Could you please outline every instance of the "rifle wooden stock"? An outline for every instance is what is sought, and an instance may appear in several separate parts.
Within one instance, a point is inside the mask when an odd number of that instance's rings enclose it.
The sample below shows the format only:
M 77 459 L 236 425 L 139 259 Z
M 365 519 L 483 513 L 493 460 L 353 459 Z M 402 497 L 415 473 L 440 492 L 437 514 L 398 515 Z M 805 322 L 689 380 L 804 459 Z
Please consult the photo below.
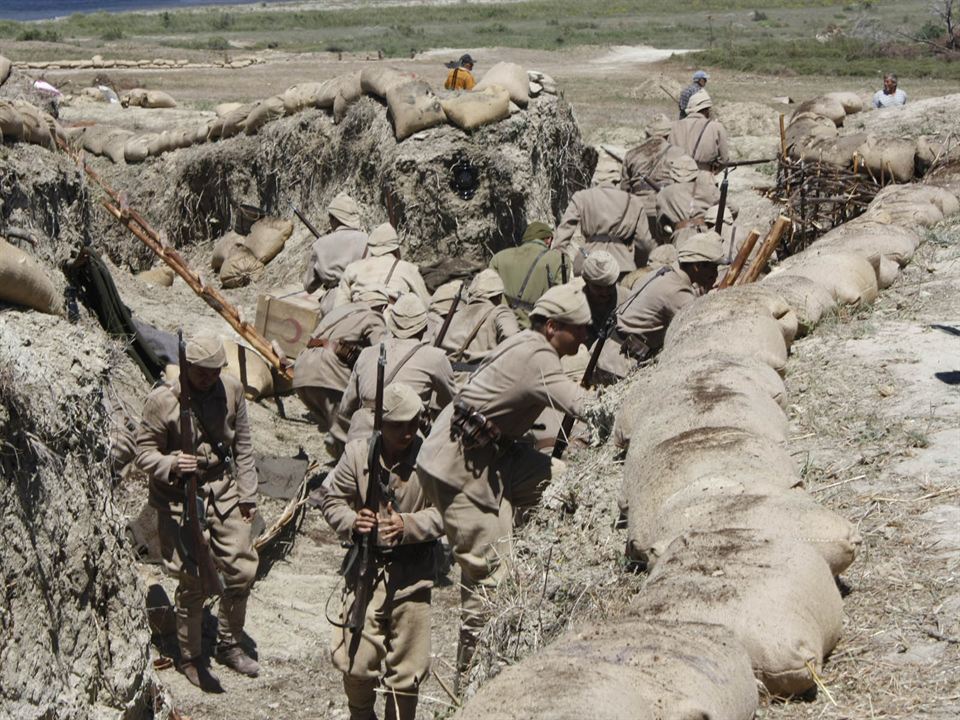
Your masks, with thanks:
M 719 200 L 716 220 L 713 228 L 715 232 L 720 233 L 723 225 L 727 198 L 729 187 L 729 179 L 728 181 L 729 168 L 724 168 L 724 176 L 720 188 L 720 196 Z
M 716 289 L 722 289 L 734 285 L 736 282 L 759 237 L 759 233 L 755 230 L 752 230 L 741 247 L 736 256 L 727 273 Z
M 315 238 L 320 238 L 321 234 L 300 209 L 291 203 L 290 206 L 296 216 L 305 226 Z
M 239 310 L 221 293 L 204 282 L 198 273 L 194 272 L 176 250 L 167 246 L 159 235 L 139 212 L 127 206 L 122 195 L 108 186 L 104 180 L 84 162 L 82 156 L 74 156 L 85 172 L 109 197 L 101 200 L 102 204 L 113 217 L 151 250 L 183 279 L 192 290 L 212 308 L 271 365 L 275 368 L 278 374 L 287 380 L 292 380 L 292 369 L 282 362 L 270 343 L 251 325 L 242 318 Z M 59 140 L 60 147 L 69 153 L 69 148 Z
M 461 300 L 464 285 L 462 281 L 446 315 L 434 342 L 434 347 L 441 347 L 446 335 L 453 317 Z
M 186 531 L 186 536 L 181 535 L 181 543 L 188 557 L 183 559 L 192 561 L 195 566 L 203 594 L 208 597 L 222 594 L 224 586 L 207 541 L 203 533 L 201 513 L 205 514 L 205 509 L 202 499 L 198 496 L 197 473 L 191 473 L 184 479 L 183 525 Z M 191 394 L 188 375 L 188 365 L 182 331 L 178 331 L 178 356 L 180 371 L 180 416 L 181 454 L 195 455 L 191 409 Z
M 786 229 L 791 225 L 791 221 L 786 217 L 780 216 L 777 220 L 764 240 L 752 264 L 738 280 L 737 285 L 745 285 L 756 281 L 766 266 Z

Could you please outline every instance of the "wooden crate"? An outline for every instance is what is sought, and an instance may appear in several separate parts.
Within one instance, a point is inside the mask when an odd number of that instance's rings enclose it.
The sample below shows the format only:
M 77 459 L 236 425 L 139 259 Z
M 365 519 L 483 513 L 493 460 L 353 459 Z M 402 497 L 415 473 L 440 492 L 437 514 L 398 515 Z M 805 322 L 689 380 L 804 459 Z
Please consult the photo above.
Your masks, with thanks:
M 256 312 L 255 327 L 266 339 L 275 341 L 289 358 L 293 359 L 304 349 L 320 318 L 319 303 L 304 291 L 286 290 L 259 295 Z

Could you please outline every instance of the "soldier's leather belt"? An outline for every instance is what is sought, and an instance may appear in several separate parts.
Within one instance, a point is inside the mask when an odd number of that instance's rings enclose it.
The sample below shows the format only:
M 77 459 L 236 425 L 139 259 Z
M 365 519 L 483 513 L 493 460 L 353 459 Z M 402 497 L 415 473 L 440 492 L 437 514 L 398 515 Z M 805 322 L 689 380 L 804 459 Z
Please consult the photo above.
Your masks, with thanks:
M 495 423 L 473 407 L 455 398 L 453 417 L 451 422 L 450 433 L 451 440 L 458 440 L 464 449 L 472 449 L 488 447 L 499 443 L 502 437 L 502 433 Z

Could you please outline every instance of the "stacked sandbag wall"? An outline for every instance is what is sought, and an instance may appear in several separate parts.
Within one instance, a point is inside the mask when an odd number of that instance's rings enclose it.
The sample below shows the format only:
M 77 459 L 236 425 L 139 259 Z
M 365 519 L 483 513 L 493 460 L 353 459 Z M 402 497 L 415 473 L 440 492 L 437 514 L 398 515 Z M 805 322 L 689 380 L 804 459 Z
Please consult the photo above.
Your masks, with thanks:
M 752 718 L 757 706 L 757 688 L 744 673 L 747 666 L 773 697 L 805 695 L 816 689 L 822 664 L 841 637 L 843 600 L 834 579 L 853 562 L 861 540 L 854 524 L 825 508 L 803 489 L 798 465 L 788 452 L 787 392 L 782 379 L 791 342 L 841 305 L 869 304 L 876 298 L 885 262 L 894 276 L 920 243 L 915 228 L 960 211 L 960 182 L 944 187 L 912 185 L 890 187 L 881 192 L 860 219 L 837 228 L 784 263 L 760 283 L 713 292 L 684 309 L 669 326 L 662 354 L 624 400 L 617 419 L 618 436 L 629 441 L 623 487 L 628 523 L 627 555 L 651 571 L 630 617 L 606 624 L 571 628 L 539 654 L 510 667 L 482 688 L 457 716 L 462 720 L 517 720 L 528 717 L 575 718 Z

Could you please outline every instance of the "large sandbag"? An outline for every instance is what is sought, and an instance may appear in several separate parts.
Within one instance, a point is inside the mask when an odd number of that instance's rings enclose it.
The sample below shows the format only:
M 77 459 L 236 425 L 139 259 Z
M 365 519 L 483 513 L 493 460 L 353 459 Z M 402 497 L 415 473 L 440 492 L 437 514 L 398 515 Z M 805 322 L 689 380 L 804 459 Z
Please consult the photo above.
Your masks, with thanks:
M 264 265 L 268 263 L 278 254 L 282 251 L 286 241 L 293 232 L 293 224 L 288 220 L 277 217 L 265 217 L 254 223 L 249 234 L 243 241 L 243 245 Z
M 172 286 L 175 278 L 175 273 L 170 267 L 164 264 L 155 267 L 135 275 L 138 279 L 146 283 L 157 286 L 168 287 Z
M 252 399 L 271 396 L 274 390 L 270 366 L 251 348 L 245 346 L 245 394 Z M 239 380 L 243 379 L 239 357 L 238 344 L 230 339 L 224 338 L 223 343 L 226 353 L 228 365 L 224 368 L 224 372 L 233 376 Z
M 499 62 L 490 68 L 476 85 L 474 90 L 478 91 L 497 86 L 505 89 L 509 95 L 509 99 L 522 108 L 528 107 L 529 99 L 529 80 L 525 70 L 518 64 L 507 62 Z
M 888 257 L 881 255 L 880 262 L 877 272 L 878 289 L 885 290 L 893 285 L 900 273 L 900 265 Z
M 817 283 L 804 277 L 782 274 L 770 274 L 762 280 L 762 285 L 770 288 L 786 301 L 794 311 L 798 321 L 798 337 L 807 334 L 826 315 L 836 311 L 837 303 L 829 291 Z
M 653 623 L 632 619 L 601 625 L 591 624 L 570 629 L 542 651 L 507 669 L 483 686 L 456 716 L 456 720 L 529 720 L 534 717 L 555 720 L 700 720 L 711 718 L 726 720 L 750 720 L 757 708 L 757 692 L 748 653 L 720 627 L 695 624 Z
M 244 236 L 232 231 L 230 231 L 215 241 L 211 261 L 211 266 L 213 270 L 219 273 L 227 257 L 238 247 L 243 246 Z
M 213 122 L 208 133 L 207 139 L 211 141 L 232 137 L 243 131 L 244 123 L 253 106 L 250 104 L 244 104 L 224 115 Z
M 664 340 L 662 355 L 665 363 L 676 363 L 688 358 L 693 359 L 704 353 L 725 353 L 750 356 L 763 361 L 779 372 L 785 369 L 788 349 L 797 333 L 798 321 L 790 306 L 770 289 L 756 285 L 729 288 L 712 293 L 683 309 L 673 320 L 667 330 Z
M 264 266 L 248 248 L 241 246 L 235 249 L 224 261 L 220 270 L 220 279 L 223 288 L 235 288 L 245 286 L 260 275 L 264 271 Z
M 247 116 L 244 122 L 244 130 L 247 135 L 252 135 L 257 133 L 259 129 L 266 124 L 283 116 L 285 112 L 284 102 L 281 96 L 273 96 L 255 104 Z
M 815 250 L 848 252 L 866 257 L 876 253 L 895 262 L 900 266 L 905 266 L 913 256 L 922 238 L 911 228 L 898 224 L 868 221 L 867 217 L 880 218 L 884 213 L 877 212 L 842 225 L 829 232 L 809 246 Z
M 491 87 L 484 90 L 456 94 L 442 100 L 441 105 L 448 120 L 457 127 L 469 131 L 490 123 L 497 122 L 509 116 L 510 96 L 505 89 L 498 87 Z
M 329 81 L 329 90 L 331 99 L 329 107 L 333 107 L 336 97 L 340 95 L 347 104 L 353 103 L 363 95 L 363 90 L 361 82 L 361 71 L 354 72 L 339 76 Z
M 881 255 L 875 254 L 867 258 L 857 254 L 828 250 L 808 250 L 786 259 L 780 268 L 776 269 L 771 275 L 782 273 L 789 275 L 804 277 L 815 282 L 825 288 L 840 305 L 868 304 L 873 302 L 878 294 L 878 275 Z
M 326 95 L 327 82 L 306 82 L 289 87 L 281 96 L 285 113 L 289 115 L 297 113 L 309 107 L 319 107 L 322 100 Z M 332 96 L 329 101 L 332 105 Z
M 132 136 L 128 138 L 124 146 L 124 158 L 127 163 L 138 163 L 143 161 L 149 156 L 151 144 L 155 141 L 156 135 L 147 133 Z
M 362 69 L 360 76 L 360 82 L 363 93 L 386 99 L 388 92 L 395 87 L 408 83 L 415 78 L 413 73 L 405 72 L 389 67 L 375 65 Z
M 947 217 L 960 212 L 960 202 L 956 194 L 944 188 L 925 184 L 908 184 L 906 185 L 890 185 L 880 190 L 871 203 L 866 214 L 868 216 L 877 211 L 882 211 L 890 215 L 893 221 L 899 222 L 901 218 L 898 214 L 898 209 L 910 206 L 932 205 L 939 211 L 940 215 L 933 214 L 926 218 L 926 223 L 940 222 L 933 219 Z M 912 219 L 905 215 L 903 219 L 908 222 Z M 919 221 L 920 217 L 913 220 Z
M 175 108 L 177 104 L 173 97 L 163 91 L 153 90 L 147 91 L 141 102 L 141 106 L 145 108 Z
M 652 622 L 669 621 L 706 623 L 724 626 L 747 650 L 756 674 L 772 695 L 784 697 L 806 693 L 816 687 L 814 672 L 821 672 L 823 658 L 836 646 L 842 626 L 842 600 L 829 566 L 817 552 L 805 544 L 769 539 L 746 532 L 729 531 L 721 533 L 692 533 L 675 540 L 652 571 L 640 597 L 636 613 Z
M 844 107 L 838 99 L 829 95 L 815 97 L 800 104 L 792 116 L 791 120 L 804 113 L 813 114 L 827 118 L 837 127 L 842 126 L 846 116 L 846 112 Z
M 133 133 L 120 129 L 116 129 L 102 137 L 102 155 L 110 158 L 113 163 L 120 164 L 125 163 L 125 150 L 127 142 L 133 137 Z
M 391 87 L 386 96 L 389 113 L 393 122 L 396 140 L 401 141 L 417 132 L 445 123 L 446 117 L 438 99 L 433 93 L 429 85 L 422 81 L 414 81 Z
M 165 130 L 160 133 L 155 135 L 149 145 L 149 151 L 151 156 L 158 156 L 176 148 L 176 141 L 173 135 L 170 131 Z
M 23 121 L 19 113 L 11 102 L 0 100 L 0 136 L 3 140 L 18 142 L 23 139 Z
M 13 104 L 21 118 L 23 134 L 22 141 L 50 148 L 53 144 L 53 136 L 50 131 L 48 123 L 44 113 L 28 102 L 21 100 L 15 100 Z
M 0 55 L 0 85 L 3 85 L 9 77 L 12 69 L 12 62 L 4 56 Z
M 26 307 L 48 314 L 59 314 L 61 301 L 56 288 L 41 265 L 30 255 L 0 237 L 0 302 L 8 303 Z
M 719 533 L 731 530 L 743 530 L 755 532 L 765 537 L 807 544 L 818 552 L 829 565 L 833 574 L 838 576 L 852 563 L 862 542 L 860 534 L 852 523 L 816 502 L 810 495 L 799 489 L 784 489 L 779 485 L 761 483 L 749 484 L 733 476 L 717 474 L 704 477 L 681 489 L 666 500 L 650 525 L 642 527 L 635 524 L 630 526 L 630 546 L 632 550 L 641 549 L 641 558 L 651 567 L 676 538 L 693 531 Z
M 834 138 L 817 138 L 806 144 L 800 146 L 799 157 L 806 161 L 817 161 L 826 163 L 838 168 L 848 168 L 853 166 L 854 156 L 867 137 L 867 133 L 856 133 L 849 135 L 844 135 Z
M 218 118 L 223 118 L 239 108 L 243 107 L 244 103 L 234 102 L 227 102 L 216 105 L 214 109 Z
M 83 149 L 88 152 L 94 155 L 99 156 L 103 154 L 103 145 L 105 138 L 116 129 L 114 128 L 102 125 L 95 125 L 85 128 L 81 137 Z
M 858 113 L 863 110 L 863 101 L 856 93 L 847 91 L 837 91 L 826 93 L 823 97 L 830 101 L 835 101 L 839 103 L 847 115 Z
M 878 180 L 882 177 L 888 182 L 893 177 L 897 182 L 909 182 L 914 178 L 915 168 L 916 142 L 905 138 L 883 137 L 869 135 L 857 151 L 863 160 L 863 164 Z
M 786 129 L 786 146 L 795 157 L 803 146 L 817 139 L 834 139 L 838 137 L 839 133 L 835 125 L 830 119 L 823 116 L 811 113 L 802 113 L 794 116 Z
M 123 94 L 120 99 L 121 104 L 124 108 L 129 107 L 140 107 L 146 99 L 148 91 L 143 88 L 134 88 Z

